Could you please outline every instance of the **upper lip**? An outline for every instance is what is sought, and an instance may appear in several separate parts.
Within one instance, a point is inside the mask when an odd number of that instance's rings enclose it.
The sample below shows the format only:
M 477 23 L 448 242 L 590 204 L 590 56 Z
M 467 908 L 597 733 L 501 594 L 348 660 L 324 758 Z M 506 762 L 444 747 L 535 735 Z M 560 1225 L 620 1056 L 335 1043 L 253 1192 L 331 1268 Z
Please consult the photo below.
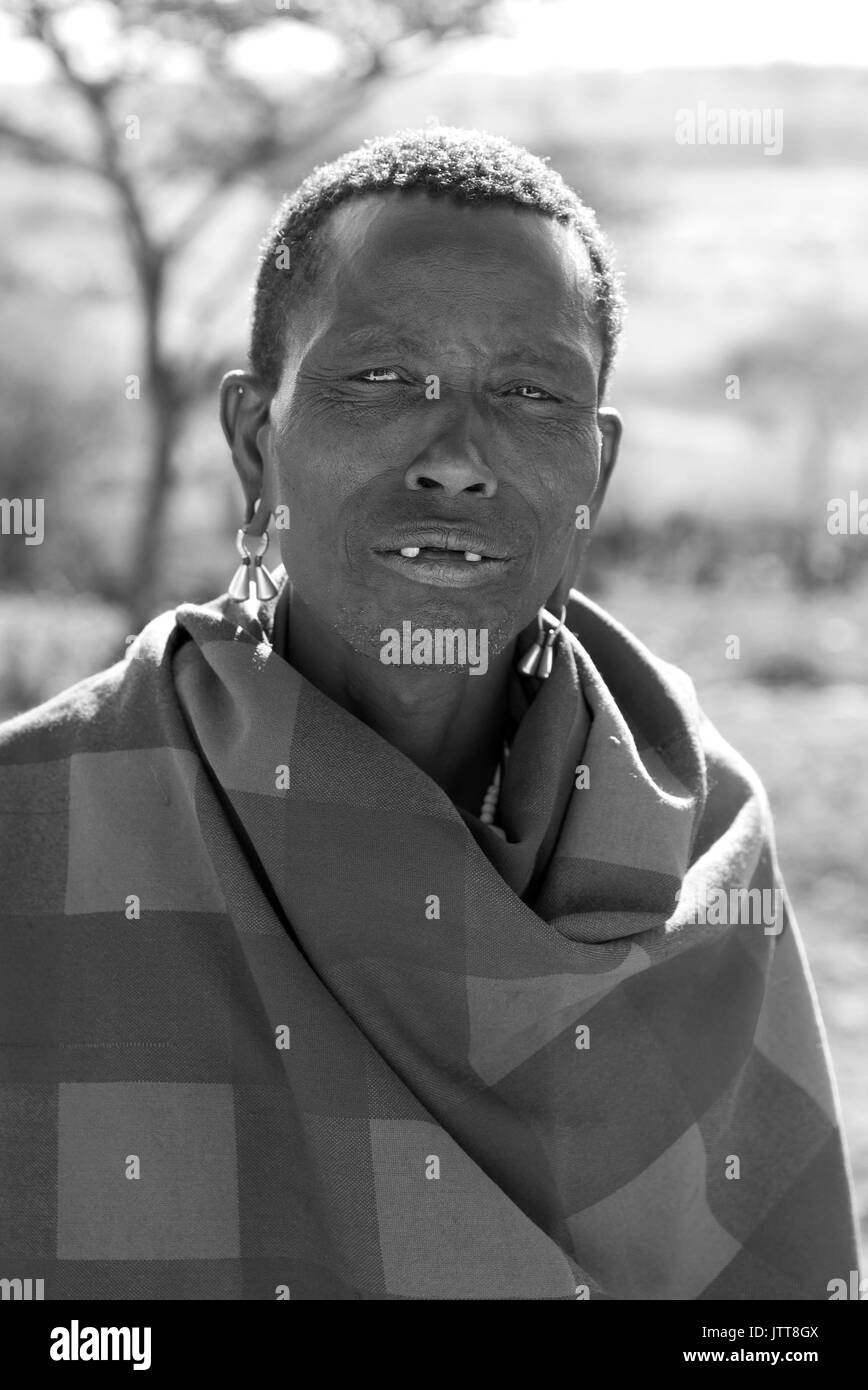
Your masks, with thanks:
M 445 522 L 427 522 L 402 528 L 379 541 L 373 548 L 378 552 L 399 551 L 408 547 L 430 547 L 462 553 L 471 552 L 489 559 L 501 560 L 510 558 L 503 543 L 490 531 L 475 525 Z

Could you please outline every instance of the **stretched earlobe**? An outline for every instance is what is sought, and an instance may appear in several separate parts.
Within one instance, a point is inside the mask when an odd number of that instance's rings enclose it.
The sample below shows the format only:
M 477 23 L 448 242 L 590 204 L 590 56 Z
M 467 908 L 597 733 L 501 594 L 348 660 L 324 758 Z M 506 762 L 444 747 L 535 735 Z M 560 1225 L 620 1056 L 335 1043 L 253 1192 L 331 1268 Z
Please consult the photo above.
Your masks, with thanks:
M 246 523 L 250 525 L 259 508 L 266 513 L 261 530 L 267 525 L 267 515 L 273 508 L 273 468 L 269 453 L 269 438 L 271 393 L 254 374 L 235 369 L 224 376 L 220 386 L 220 423 L 231 452 L 233 464 L 242 486 L 246 505 Z
M 265 511 L 263 529 L 242 528 L 237 531 L 236 546 L 242 562 L 235 571 L 227 591 L 230 597 L 241 602 L 248 602 L 254 595 L 258 602 L 269 601 L 278 595 L 279 590 L 272 575 L 264 566 L 263 557 L 268 547 L 269 540 L 266 528 L 270 513 Z

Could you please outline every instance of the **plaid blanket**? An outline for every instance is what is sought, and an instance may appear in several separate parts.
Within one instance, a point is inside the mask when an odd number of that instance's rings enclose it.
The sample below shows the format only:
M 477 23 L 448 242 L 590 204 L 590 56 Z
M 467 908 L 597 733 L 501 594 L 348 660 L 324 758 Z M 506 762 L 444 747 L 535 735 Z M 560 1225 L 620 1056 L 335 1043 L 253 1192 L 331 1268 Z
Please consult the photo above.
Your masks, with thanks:
M 851 1183 L 829 1055 L 797 928 L 779 875 L 767 800 L 755 774 L 702 717 L 687 677 L 659 660 L 601 609 L 574 592 L 553 672 L 519 724 L 500 798 L 505 837 L 459 808 L 399 751 L 304 680 L 270 645 L 273 604 L 253 614 L 224 598 L 160 615 L 136 638 L 123 661 L 0 727 L 0 1068 L 0 1279 L 43 1279 L 45 1299 L 821 1299 L 857 1265 Z

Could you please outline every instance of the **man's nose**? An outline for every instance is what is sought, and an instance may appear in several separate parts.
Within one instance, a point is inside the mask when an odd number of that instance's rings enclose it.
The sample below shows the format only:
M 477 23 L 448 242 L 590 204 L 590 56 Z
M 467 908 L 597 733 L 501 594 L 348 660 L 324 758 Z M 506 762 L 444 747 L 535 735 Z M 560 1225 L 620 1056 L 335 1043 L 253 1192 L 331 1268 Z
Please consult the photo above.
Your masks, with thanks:
M 498 490 L 496 477 L 465 430 L 456 429 L 441 434 L 422 451 L 406 471 L 405 482 L 410 490 L 439 490 L 450 496 L 457 496 L 465 491 L 489 498 Z

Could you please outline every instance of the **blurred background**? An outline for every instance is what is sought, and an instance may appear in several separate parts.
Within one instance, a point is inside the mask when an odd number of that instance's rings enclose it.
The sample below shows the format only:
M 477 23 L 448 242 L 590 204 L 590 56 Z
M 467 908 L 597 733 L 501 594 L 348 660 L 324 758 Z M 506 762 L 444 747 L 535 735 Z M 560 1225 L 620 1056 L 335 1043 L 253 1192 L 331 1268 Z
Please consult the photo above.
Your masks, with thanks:
M 245 364 L 247 320 L 258 245 L 277 202 L 312 167 L 370 136 L 429 121 L 486 128 L 546 155 L 597 212 L 617 250 L 630 306 L 623 348 L 609 399 L 626 418 L 622 456 L 590 554 L 584 588 L 651 647 L 692 674 L 709 716 L 763 776 L 775 812 L 780 860 L 808 949 L 835 1062 L 865 1237 L 868 1212 L 868 502 L 860 535 L 858 502 L 868 497 L 868 330 L 868 56 L 850 5 L 731 1 L 722 10 L 663 0 L 641 13 L 633 4 L 479 0 L 114 0 L 8 0 L 0 14 L 0 279 L 0 498 L 44 498 L 44 542 L 0 535 L 0 719 L 29 707 L 123 656 L 125 638 L 160 610 L 226 590 L 242 501 L 218 423 L 216 390 L 222 371 Z M 783 137 L 777 154 L 757 143 L 680 142 L 678 121 L 716 111 L 765 111 Z M 848 502 L 849 534 L 829 533 L 830 499 Z

